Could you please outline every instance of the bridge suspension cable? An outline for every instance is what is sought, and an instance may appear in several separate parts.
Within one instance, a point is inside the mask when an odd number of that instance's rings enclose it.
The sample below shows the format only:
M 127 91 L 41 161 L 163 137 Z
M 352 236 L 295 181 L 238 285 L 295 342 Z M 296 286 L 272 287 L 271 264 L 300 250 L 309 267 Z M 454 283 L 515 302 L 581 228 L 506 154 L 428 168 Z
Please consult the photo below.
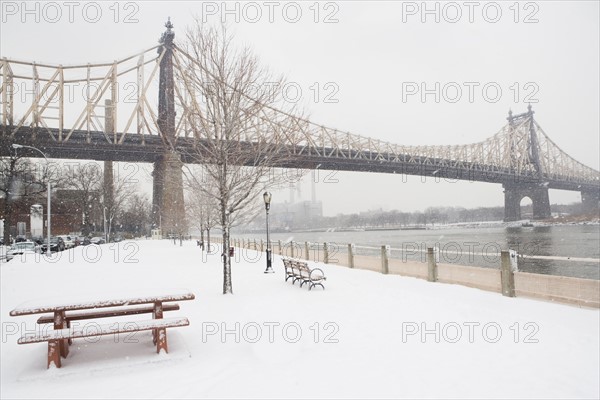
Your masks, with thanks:
M 90 144 L 93 134 L 102 135 L 107 142 L 114 145 L 122 145 L 128 140 L 143 146 L 150 137 L 160 137 L 166 145 L 177 147 L 179 139 L 208 139 L 210 119 L 202 109 L 203 99 L 211 93 L 203 93 L 195 83 L 197 71 L 236 92 L 236 87 L 214 75 L 185 50 L 177 45 L 173 46 L 173 65 L 176 75 L 175 96 L 178 106 L 175 138 L 171 141 L 162 137 L 152 95 L 157 90 L 156 75 L 165 52 L 159 44 L 134 55 L 109 63 L 61 65 L 20 61 L 3 58 L 0 64 L 1 136 L 13 137 L 27 128 L 32 132 L 46 132 L 55 143 L 65 143 L 73 140 L 74 135 Z M 341 163 L 363 163 L 366 169 L 377 164 L 399 165 L 399 172 L 418 169 L 434 175 L 441 170 L 459 172 L 465 176 L 477 175 L 480 179 L 500 182 L 511 177 L 519 177 L 547 183 L 552 187 L 566 187 L 576 190 L 578 184 L 600 188 L 600 172 L 574 159 L 553 142 L 534 118 L 531 111 L 510 119 L 497 133 L 477 143 L 453 145 L 408 146 L 341 131 L 315 123 L 294 110 L 288 111 L 264 103 L 259 114 L 253 116 L 253 124 L 240 130 L 239 142 L 276 145 L 293 157 L 303 157 L 317 164 L 325 160 Z M 79 84 L 83 85 L 81 98 L 68 98 L 69 87 Z M 238 93 L 248 101 L 260 101 L 248 93 Z M 110 113 L 111 129 L 107 129 L 103 117 Z M 279 129 L 260 129 L 265 124 Z M 263 131 L 276 132 L 268 137 Z M 17 94 L 23 101 L 16 103 Z

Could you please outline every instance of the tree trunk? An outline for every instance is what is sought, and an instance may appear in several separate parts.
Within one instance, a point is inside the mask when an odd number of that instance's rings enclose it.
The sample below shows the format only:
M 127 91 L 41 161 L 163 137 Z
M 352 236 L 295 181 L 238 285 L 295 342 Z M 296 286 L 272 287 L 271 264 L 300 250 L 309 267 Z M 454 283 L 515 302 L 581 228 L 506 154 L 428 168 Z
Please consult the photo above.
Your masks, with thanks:
M 109 243 L 110 243 L 112 223 L 112 216 L 107 222 L 107 233 L 106 242 Z
M 222 225 L 223 239 L 223 249 L 222 253 L 223 265 L 223 279 L 224 277 L 223 286 L 223 294 L 233 294 L 232 288 L 231 267 L 231 259 L 229 253 L 230 242 L 229 233 L 229 227 L 226 225 Z
M 10 239 L 10 228 L 12 224 L 13 220 L 13 213 L 12 200 L 5 198 L 3 214 L 4 220 L 4 232 L 3 236 L 5 246 L 11 246 Z
M 8 180 L 5 194 L 4 203 L 3 215 L 4 223 L 4 243 L 7 247 L 11 245 L 10 238 L 10 228 L 13 221 L 13 207 L 12 203 L 13 193 L 12 194 L 13 189 L 14 177 L 17 159 L 15 158 L 11 158 L 10 167 L 8 176 Z
M 204 250 L 204 228 L 201 224 L 201 233 L 200 244 L 201 250 Z

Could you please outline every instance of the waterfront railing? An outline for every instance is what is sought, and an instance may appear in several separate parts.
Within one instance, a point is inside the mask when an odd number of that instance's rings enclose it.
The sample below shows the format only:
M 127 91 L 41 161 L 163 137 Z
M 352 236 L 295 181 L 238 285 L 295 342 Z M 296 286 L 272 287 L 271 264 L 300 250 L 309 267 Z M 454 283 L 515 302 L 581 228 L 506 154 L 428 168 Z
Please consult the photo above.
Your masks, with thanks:
M 441 245 L 432 247 L 421 244 L 410 243 L 400 248 L 393 248 L 387 245 L 373 246 L 349 244 L 287 241 L 278 240 L 269 243 L 274 255 L 300 259 L 318 263 L 329 264 L 417 278 L 439 283 L 456 284 L 499 293 L 509 297 L 521 296 L 542 299 L 581 306 L 600 308 L 600 280 L 524 272 L 519 270 L 519 263 L 534 260 L 549 260 L 565 262 L 600 264 L 600 259 L 576 257 L 568 257 L 519 254 L 515 251 L 494 246 L 482 247 L 481 251 L 477 251 L 472 247 L 465 249 L 458 246 Z M 232 238 L 230 244 L 233 248 L 262 252 L 266 251 L 267 243 L 263 240 L 240 238 Z

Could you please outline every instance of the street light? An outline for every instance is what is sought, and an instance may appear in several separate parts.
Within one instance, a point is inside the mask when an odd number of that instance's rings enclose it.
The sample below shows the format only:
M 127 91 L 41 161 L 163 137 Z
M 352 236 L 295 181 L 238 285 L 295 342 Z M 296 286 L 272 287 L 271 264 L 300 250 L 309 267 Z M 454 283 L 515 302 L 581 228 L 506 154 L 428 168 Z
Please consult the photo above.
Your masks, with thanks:
M 51 247 L 50 243 L 51 231 L 51 186 L 50 177 L 48 173 L 47 192 L 47 253 L 46 251 L 47 256 L 51 256 Z M 12 147 L 16 150 L 22 148 L 26 148 L 38 151 L 43 156 L 46 161 L 48 168 L 49 166 L 49 162 L 47 157 L 42 151 L 35 147 L 17 144 L 13 142 Z
M 104 237 L 105 243 L 109 243 L 107 233 L 107 222 L 106 215 L 107 207 L 103 207 L 103 223 Z
M 263 273 L 274 273 L 274 270 L 272 268 L 271 249 L 270 245 L 269 232 L 269 213 L 271 198 L 271 193 L 266 192 L 262 195 L 265 203 L 266 215 L 266 220 L 267 242 L 266 257 L 267 261 L 267 265 L 266 269 Z
M 160 206 L 156 205 L 154 205 L 155 211 L 154 209 L 153 214 L 156 214 L 157 210 L 155 209 L 158 209 L 159 223 L 159 228 L 161 231 L 161 235 L 162 233 L 162 215 Z M 154 226 L 156 226 L 155 223 Z

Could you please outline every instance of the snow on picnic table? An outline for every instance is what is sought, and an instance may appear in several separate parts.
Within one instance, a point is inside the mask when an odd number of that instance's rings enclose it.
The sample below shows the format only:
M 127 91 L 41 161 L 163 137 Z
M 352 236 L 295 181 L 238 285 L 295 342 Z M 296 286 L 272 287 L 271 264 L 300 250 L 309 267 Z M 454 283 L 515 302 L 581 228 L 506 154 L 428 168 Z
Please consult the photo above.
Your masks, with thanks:
M 102 308 L 117 306 L 148 304 L 148 303 L 190 300 L 194 299 L 194 295 L 187 290 L 177 289 L 147 292 L 136 292 L 132 289 L 127 293 L 119 292 L 111 293 L 107 291 L 100 293 L 88 294 L 78 298 L 67 296 L 62 297 L 54 296 L 50 299 L 42 299 L 30 301 L 21 304 L 10 312 L 12 316 L 43 313 L 47 312 Z
M 206 258 L 193 240 L 182 247 L 166 240 L 130 242 L 96 247 L 79 247 L 50 262 L 42 258 L 19 258 L 0 264 L 2 340 L 1 349 L 1 398 L 309 398 L 313 397 L 358 398 L 598 398 L 600 394 L 599 311 L 522 298 L 507 298 L 498 294 L 465 287 L 321 264 L 327 278 L 325 290 L 301 288 L 284 281 L 283 265 L 276 256 L 274 263 L 275 274 L 264 274 L 265 258 L 253 251 L 237 249 L 233 269 L 234 295 L 222 295 L 222 270 L 219 252 Z M 61 369 L 46 370 L 46 343 L 17 345 L 18 337 L 36 328 L 37 315 L 11 317 L 8 313 L 22 303 L 107 296 L 111 294 L 162 293 L 171 288 L 186 288 L 197 296 L 195 300 L 180 302 L 181 310 L 167 312 L 164 317 L 188 317 L 190 326 L 168 329 L 169 353 L 157 355 L 149 332 L 75 340 Z M 110 317 L 100 323 L 111 323 Z

